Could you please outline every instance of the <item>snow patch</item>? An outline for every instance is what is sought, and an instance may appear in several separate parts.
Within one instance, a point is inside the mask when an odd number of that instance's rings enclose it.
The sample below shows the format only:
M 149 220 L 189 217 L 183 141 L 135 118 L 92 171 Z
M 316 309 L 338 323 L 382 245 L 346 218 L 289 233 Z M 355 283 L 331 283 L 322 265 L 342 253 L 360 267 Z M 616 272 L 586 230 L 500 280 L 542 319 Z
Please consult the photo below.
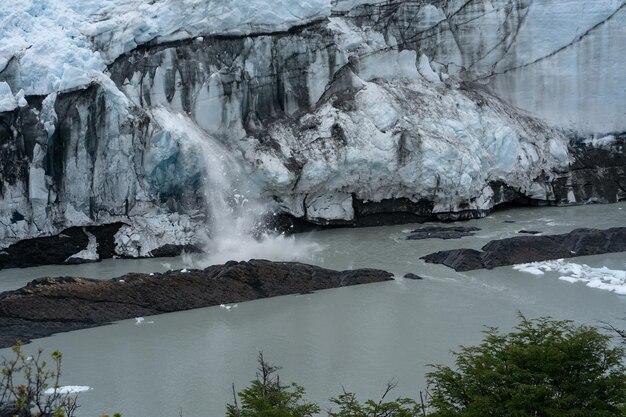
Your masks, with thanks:
M 238 35 L 287 30 L 294 26 L 330 16 L 331 8 L 329 0 L 253 0 L 242 5 L 239 0 L 157 0 L 148 2 L 143 0 L 102 0 L 96 1 L 74 0 L 55 1 L 27 0 L 13 0 L 9 6 L 0 11 L 0 72 L 14 58 L 18 64 L 12 87 L 23 89 L 27 95 L 42 95 L 84 87 L 101 76 L 107 65 L 123 54 L 147 42 L 169 42 L 205 35 Z M 0 90 L 0 105 L 4 100 Z

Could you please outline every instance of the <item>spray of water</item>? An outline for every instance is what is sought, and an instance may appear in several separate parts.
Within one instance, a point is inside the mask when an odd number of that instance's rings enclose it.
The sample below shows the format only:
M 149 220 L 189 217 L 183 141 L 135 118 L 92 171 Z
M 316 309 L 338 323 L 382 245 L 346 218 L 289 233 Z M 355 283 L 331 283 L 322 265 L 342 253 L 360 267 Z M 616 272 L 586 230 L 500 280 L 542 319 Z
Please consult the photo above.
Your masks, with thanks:
M 317 244 L 281 234 L 275 234 L 265 231 L 264 217 L 274 209 L 272 202 L 262 198 L 259 185 L 250 180 L 250 176 L 231 152 L 227 152 L 220 143 L 214 140 L 206 140 L 204 144 L 207 171 L 205 180 L 210 236 L 208 244 L 208 255 L 204 262 L 210 264 L 224 263 L 229 260 L 248 260 L 254 258 L 276 260 L 310 260 L 320 248 Z
M 232 260 L 266 259 L 281 261 L 313 261 L 322 247 L 304 238 L 272 233 L 264 230 L 264 217 L 275 209 L 271 200 L 262 196 L 262 186 L 253 180 L 251 175 L 233 152 L 226 149 L 223 144 L 199 128 L 194 122 L 184 115 L 170 113 L 167 109 L 158 108 L 153 111 L 153 115 L 160 125 L 179 137 L 181 141 L 185 141 L 202 153 L 205 164 L 204 179 L 207 208 L 207 222 L 206 255 L 201 258 L 189 258 L 194 267 L 203 267 Z

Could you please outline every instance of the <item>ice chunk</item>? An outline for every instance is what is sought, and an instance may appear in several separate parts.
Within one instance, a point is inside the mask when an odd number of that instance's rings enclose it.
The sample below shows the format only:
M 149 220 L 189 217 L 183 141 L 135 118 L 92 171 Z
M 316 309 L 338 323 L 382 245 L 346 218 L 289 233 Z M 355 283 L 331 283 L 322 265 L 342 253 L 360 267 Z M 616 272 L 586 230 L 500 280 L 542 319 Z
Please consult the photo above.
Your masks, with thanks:
M 626 294 L 626 270 L 613 270 L 606 267 L 594 268 L 584 264 L 579 264 L 571 262 L 566 262 L 563 259 L 514 265 L 512 269 L 533 274 L 543 274 L 544 272 L 555 271 L 562 275 L 558 279 L 572 283 L 583 282 L 587 287 L 600 289 L 614 292 L 618 294 Z
M 530 264 L 526 264 L 522 265 L 516 265 L 512 268 L 521 272 L 525 272 L 534 275 L 544 275 L 544 273 L 539 267 L 528 265 Z
M 88 243 L 87 247 L 83 250 L 69 257 L 66 261 L 74 259 L 81 260 L 91 261 L 95 261 L 99 260 L 99 255 L 97 251 L 98 245 L 97 241 L 96 236 L 86 230 L 85 231 L 88 237 Z M 121 279 L 120 282 L 124 282 Z
M 422 54 L 419 59 L 418 70 L 421 75 L 428 81 L 432 83 L 442 83 L 437 73 L 433 71 L 428 58 L 425 54 Z
M 0 112 L 6 112 L 14 110 L 18 105 L 16 98 L 13 95 L 10 86 L 5 82 L 0 82 Z
M 616 137 L 612 135 L 609 135 L 598 138 L 594 137 L 584 140 L 584 144 L 594 147 L 599 147 L 597 148 L 607 147 L 613 145 L 616 141 Z
M 55 393 L 62 394 L 71 394 L 85 392 L 93 389 L 89 386 L 85 386 L 72 385 L 68 386 L 63 386 L 56 388 L 49 388 L 44 391 L 44 394 L 51 395 Z

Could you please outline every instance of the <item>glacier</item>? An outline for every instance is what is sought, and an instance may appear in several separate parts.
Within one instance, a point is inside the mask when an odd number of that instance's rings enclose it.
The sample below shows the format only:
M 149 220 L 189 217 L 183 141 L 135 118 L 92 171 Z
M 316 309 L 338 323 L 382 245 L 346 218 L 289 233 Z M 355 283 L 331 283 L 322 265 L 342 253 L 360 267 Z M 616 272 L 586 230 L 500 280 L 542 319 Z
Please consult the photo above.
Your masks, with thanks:
M 0 248 L 26 238 L 58 234 L 67 227 L 125 223 L 115 234 L 115 252 L 121 256 L 148 256 L 166 245 L 195 245 L 219 232 L 218 225 L 231 222 L 216 215 L 246 201 L 241 211 L 254 211 L 257 221 L 265 211 L 316 224 L 361 225 L 432 219 L 451 220 L 483 216 L 500 204 L 575 204 L 626 199 L 626 155 L 623 148 L 626 129 L 626 1 L 581 0 L 540 2 L 526 0 L 382 1 L 346 0 L 256 0 L 242 4 L 237 0 L 78 1 L 17 0 L 0 11 Z M 97 260 L 97 241 L 76 256 Z M 216 180 L 226 173 L 231 181 Z

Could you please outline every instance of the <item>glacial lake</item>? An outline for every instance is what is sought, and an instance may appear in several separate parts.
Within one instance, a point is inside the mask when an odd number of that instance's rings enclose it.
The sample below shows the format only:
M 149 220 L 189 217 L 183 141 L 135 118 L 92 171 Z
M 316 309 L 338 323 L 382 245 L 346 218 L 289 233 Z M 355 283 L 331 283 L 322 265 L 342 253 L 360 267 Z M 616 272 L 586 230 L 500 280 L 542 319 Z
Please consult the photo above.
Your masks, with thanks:
M 538 230 L 548 234 L 564 233 L 578 227 L 606 228 L 626 225 L 626 203 L 559 208 L 523 208 L 498 211 L 486 218 L 456 224 L 482 228 L 475 236 L 454 240 L 405 240 L 409 232 L 420 225 L 328 230 L 295 236 L 290 242 L 294 248 L 304 245 L 318 248 L 300 260 L 329 268 L 342 269 L 370 267 L 388 270 L 398 277 L 396 281 L 323 291 L 311 294 L 279 297 L 242 303 L 230 309 L 213 307 L 147 317 L 141 325 L 130 319 L 102 327 L 66 333 L 34 341 L 26 347 L 27 352 L 41 347 L 48 352 L 59 348 L 64 354 L 62 385 L 84 385 L 93 388 L 79 395 L 79 417 L 93 417 L 120 411 L 124 417 L 223 417 L 226 403 L 232 400 L 231 383 L 240 390 L 255 376 L 257 351 L 263 351 L 267 360 L 282 367 L 281 382 L 295 381 L 307 388 L 307 398 L 328 407 L 328 398 L 346 389 L 358 393 L 360 399 L 378 398 L 390 379 L 399 382 L 395 394 L 419 398 L 419 391 L 426 389 L 424 375 L 432 363 L 452 364 L 451 350 L 480 342 L 485 324 L 510 331 L 520 312 L 529 318 L 547 315 L 593 325 L 605 321 L 626 329 L 626 296 L 589 286 L 584 281 L 572 283 L 559 278 L 565 274 L 554 270 L 537 276 L 508 267 L 460 273 L 443 266 L 423 263 L 419 257 L 438 250 L 465 247 L 478 249 L 490 240 L 516 236 L 519 230 Z M 15 289 L 37 277 L 72 275 L 106 279 L 129 272 L 157 272 L 190 266 L 193 258 L 110 260 L 95 264 L 18 269 L 0 271 L 0 291 Z M 588 265 L 578 277 L 595 285 L 609 281 L 614 288 L 626 288 L 619 276 L 626 268 L 626 253 L 570 258 L 565 264 Z M 417 281 L 400 278 L 410 271 L 425 278 Z M 9 349 L 3 349 L 0 355 L 9 355 Z

